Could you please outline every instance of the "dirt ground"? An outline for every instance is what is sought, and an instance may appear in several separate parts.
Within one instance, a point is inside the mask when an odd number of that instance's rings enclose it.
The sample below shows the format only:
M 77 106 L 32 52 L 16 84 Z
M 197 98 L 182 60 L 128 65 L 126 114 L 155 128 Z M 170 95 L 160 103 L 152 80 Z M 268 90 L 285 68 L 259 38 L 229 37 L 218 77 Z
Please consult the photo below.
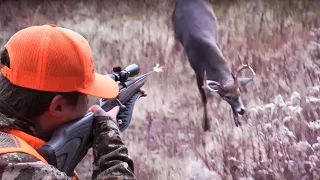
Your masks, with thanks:
M 113 66 L 125 66 L 136 62 L 144 73 L 151 70 L 154 65 L 159 63 L 165 66 L 164 72 L 150 76 L 144 88 L 149 95 L 138 101 L 134 109 L 133 122 L 129 129 L 121 135 L 135 164 L 135 173 L 139 179 L 160 180 L 174 180 L 251 179 L 319 179 L 320 165 L 320 81 L 316 75 L 320 70 L 320 1 L 316 0 L 301 1 L 287 0 L 247 0 L 211 1 L 219 23 L 219 36 L 218 43 L 233 69 L 240 65 L 236 55 L 247 56 L 249 62 L 257 74 L 252 83 L 242 90 L 242 97 L 248 111 L 246 115 L 240 118 L 243 126 L 238 129 L 233 123 L 230 106 L 215 94 L 210 100 L 209 113 L 211 118 L 212 128 L 210 132 L 204 133 L 202 127 L 203 108 L 196 84 L 195 74 L 191 68 L 181 45 L 174 40 L 170 18 L 174 5 L 174 0 L 162 1 L 97 0 L 89 1 L 0 1 L 0 43 L 1 47 L 17 31 L 27 26 L 53 23 L 77 31 L 87 39 L 92 47 L 97 71 L 101 73 L 111 72 Z M 90 152 L 76 168 L 82 179 L 90 179 L 92 167 L 92 152 Z M 248 70 L 241 74 L 251 76 Z M 98 99 L 92 98 L 92 104 Z

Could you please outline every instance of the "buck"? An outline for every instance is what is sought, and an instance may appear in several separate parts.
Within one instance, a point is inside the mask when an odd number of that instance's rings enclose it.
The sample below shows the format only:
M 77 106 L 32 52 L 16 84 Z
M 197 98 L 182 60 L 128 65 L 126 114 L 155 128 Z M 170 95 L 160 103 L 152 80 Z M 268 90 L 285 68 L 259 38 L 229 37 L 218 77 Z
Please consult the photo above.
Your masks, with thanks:
M 174 31 L 175 39 L 179 41 L 183 46 L 191 66 L 195 72 L 197 81 L 197 85 L 200 92 L 204 109 L 204 130 L 207 131 L 210 129 L 210 125 L 207 113 L 207 96 L 209 96 L 211 92 L 217 92 L 223 100 L 230 104 L 233 112 L 234 122 L 237 127 L 241 125 L 238 114 L 243 115 L 245 114 L 245 109 L 240 94 L 240 87 L 244 86 L 253 80 L 252 78 L 244 77 L 238 77 L 241 71 L 247 68 L 255 75 L 255 73 L 251 67 L 243 64 L 233 72 L 232 72 L 229 64 L 220 49 L 217 43 L 217 20 L 212 8 L 212 5 L 206 0 L 177 0 L 175 4 L 175 8 L 172 15 L 172 22 Z M 240 62 L 242 61 L 239 55 Z

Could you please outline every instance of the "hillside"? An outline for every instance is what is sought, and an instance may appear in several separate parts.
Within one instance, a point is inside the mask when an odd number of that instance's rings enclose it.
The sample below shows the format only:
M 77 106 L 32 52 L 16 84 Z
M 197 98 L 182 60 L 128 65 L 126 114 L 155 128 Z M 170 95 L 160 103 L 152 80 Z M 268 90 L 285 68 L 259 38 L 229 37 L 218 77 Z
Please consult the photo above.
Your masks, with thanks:
M 246 57 L 256 72 L 253 82 L 242 91 L 242 98 L 248 110 L 247 114 L 239 119 L 243 125 L 240 129 L 234 126 L 231 110 L 228 104 L 220 99 L 216 93 L 210 101 L 209 114 L 211 118 L 212 128 L 210 132 L 204 134 L 201 127 L 203 111 L 200 96 L 196 84 L 195 74 L 191 68 L 181 45 L 174 40 L 170 18 L 173 8 L 174 1 L 109 0 L 77 1 L 0 1 L 0 43 L 1 47 L 17 31 L 27 26 L 53 23 L 74 30 L 86 37 L 93 49 L 96 70 L 101 73 L 111 72 L 113 66 L 126 66 L 132 63 L 138 63 L 142 72 L 147 72 L 157 63 L 164 64 L 164 73 L 151 75 L 143 89 L 147 90 L 148 96 L 139 100 L 134 110 L 133 124 L 122 136 L 135 163 L 135 173 L 139 179 L 162 180 L 174 180 L 249 179 L 319 179 L 320 167 L 320 81 L 316 75 L 320 70 L 320 0 L 299 1 L 289 0 L 246 0 L 213 1 L 213 7 L 219 22 L 219 46 L 234 68 L 238 67 L 237 53 Z M 82 179 L 90 179 L 92 158 L 91 150 L 77 168 Z M 251 76 L 248 70 L 241 74 Z M 92 98 L 94 104 L 97 100 Z

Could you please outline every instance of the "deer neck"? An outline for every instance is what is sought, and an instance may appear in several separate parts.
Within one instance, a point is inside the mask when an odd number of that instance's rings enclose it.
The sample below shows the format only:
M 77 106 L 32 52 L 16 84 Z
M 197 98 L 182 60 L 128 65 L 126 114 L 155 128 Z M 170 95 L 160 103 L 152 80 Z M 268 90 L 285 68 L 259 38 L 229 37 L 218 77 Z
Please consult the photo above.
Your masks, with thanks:
M 210 65 L 211 66 L 210 69 L 213 69 L 214 75 L 212 78 L 212 80 L 218 81 L 224 84 L 227 83 L 228 83 L 233 80 L 231 72 L 231 69 L 226 59 L 223 55 L 219 47 L 215 44 L 214 45 L 212 49 L 212 59 Z

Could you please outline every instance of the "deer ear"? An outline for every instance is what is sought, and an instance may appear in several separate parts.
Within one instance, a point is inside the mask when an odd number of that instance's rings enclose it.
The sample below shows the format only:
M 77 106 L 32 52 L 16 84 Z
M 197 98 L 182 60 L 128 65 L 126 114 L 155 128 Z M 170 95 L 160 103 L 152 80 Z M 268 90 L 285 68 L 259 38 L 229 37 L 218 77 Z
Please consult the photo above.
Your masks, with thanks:
M 241 77 L 243 78 L 238 78 L 238 83 L 242 86 L 244 86 L 250 82 L 254 81 L 253 80 L 253 78 Z

